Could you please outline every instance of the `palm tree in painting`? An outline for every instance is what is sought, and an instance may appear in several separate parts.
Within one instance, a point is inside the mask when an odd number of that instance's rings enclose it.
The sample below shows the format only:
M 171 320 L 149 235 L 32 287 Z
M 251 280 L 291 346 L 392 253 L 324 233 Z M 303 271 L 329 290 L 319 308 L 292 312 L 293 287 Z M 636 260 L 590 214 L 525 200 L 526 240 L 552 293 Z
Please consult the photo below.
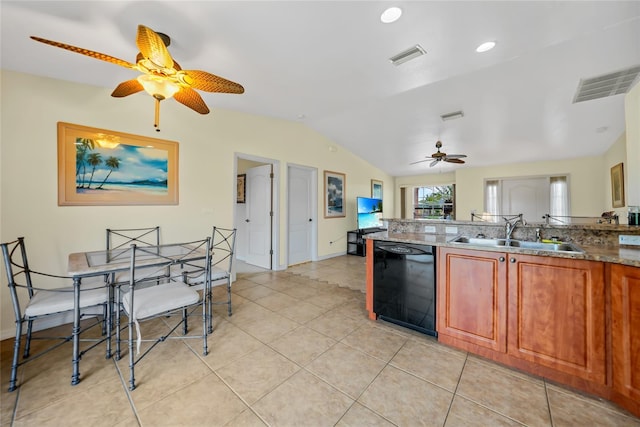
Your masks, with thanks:
M 106 166 L 110 168 L 109 172 L 102 182 L 97 188 L 98 189 L 102 189 L 103 185 L 107 181 L 113 170 L 118 169 L 120 164 L 120 160 L 116 157 L 111 156 L 106 159 L 105 164 Z
M 95 144 L 94 140 L 86 138 L 76 138 L 76 188 L 84 188 L 84 183 L 86 171 L 86 161 L 87 155 L 89 151 L 95 149 Z M 82 174 L 80 174 L 81 168 L 82 170 Z
M 102 158 L 100 153 L 93 153 L 89 154 L 86 161 L 89 165 L 93 167 L 91 174 L 91 175 L 87 188 L 90 188 L 92 182 L 96 167 L 103 162 Z

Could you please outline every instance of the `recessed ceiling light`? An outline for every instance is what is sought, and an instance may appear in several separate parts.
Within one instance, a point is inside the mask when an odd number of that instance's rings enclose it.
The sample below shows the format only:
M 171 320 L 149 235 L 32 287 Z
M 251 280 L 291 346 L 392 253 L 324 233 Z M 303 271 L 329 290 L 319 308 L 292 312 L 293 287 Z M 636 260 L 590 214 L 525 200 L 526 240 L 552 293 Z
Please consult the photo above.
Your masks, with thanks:
M 488 51 L 494 48 L 496 44 L 497 43 L 493 41 L 490 41 L 483 43 L 476 48 L 476 52 L 481 53 Z
M 396 7 L 391 7 L 387 9 L 382 13 L 380 18 L 382 23 L 392 23 L 399 19 L 402 14 L 402 10 L 400 8 Z

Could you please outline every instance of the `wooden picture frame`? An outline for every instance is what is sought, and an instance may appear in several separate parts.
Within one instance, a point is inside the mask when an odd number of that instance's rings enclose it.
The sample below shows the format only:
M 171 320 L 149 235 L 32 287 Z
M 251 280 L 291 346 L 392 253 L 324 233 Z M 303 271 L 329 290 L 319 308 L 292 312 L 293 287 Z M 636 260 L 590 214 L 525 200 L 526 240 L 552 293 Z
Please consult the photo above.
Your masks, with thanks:
M 615 208 L 625 207 L 624 180 L 623 163 L 619 163 L 611 168 L 611 183 L 612 205 Z
M 338 218 L 346 216 L 345 196 L 346 194 L 346 176 L 342 173 L 324 170 L 324 218 Z
M 384 198 L 383 197 L 383 182 L 379 180 L 377 180 L 371 179 L 371 198 L 380 199 Z
M 236 203 L 246 203 L 246 174 L 238 174 L 237 177 L 237 198 Z
M 178 205 L 178 142 L 169 141 L 61 122 L 58 123 L 58 206 L 150 205 Z

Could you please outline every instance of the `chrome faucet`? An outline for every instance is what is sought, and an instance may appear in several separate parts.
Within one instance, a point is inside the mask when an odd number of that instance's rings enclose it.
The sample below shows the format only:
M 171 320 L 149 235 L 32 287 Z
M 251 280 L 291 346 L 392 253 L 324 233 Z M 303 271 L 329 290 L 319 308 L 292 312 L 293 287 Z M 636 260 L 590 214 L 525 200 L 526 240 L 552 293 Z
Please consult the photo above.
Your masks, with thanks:
M 511 240 L 511 236 L 514 230 L 518 224 L 526 225 L 526 221 L 522 218 L 522 215 L 518 215 L 517 217 L 509 219 L 505 217 L 502 218 L 505 220 L 505 238 L 508 242 L 509 241 Z

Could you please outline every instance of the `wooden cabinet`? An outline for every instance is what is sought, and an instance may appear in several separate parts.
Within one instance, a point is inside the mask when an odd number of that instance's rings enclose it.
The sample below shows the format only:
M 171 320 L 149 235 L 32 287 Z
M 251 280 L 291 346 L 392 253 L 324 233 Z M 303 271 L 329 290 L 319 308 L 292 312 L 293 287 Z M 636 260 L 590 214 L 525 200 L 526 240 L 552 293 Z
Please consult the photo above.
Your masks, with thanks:
M 570 376 L 600 384 L 606 383 L 604 267 L 602 263 L 589 261 L 476 250 L 470 250 L 442 247 L 440 251 L 438 266 L 438 334 L 440 341 L 507 364 L 554 378 L 554 371 L 561 374 L 558 378 L 566 380 Z
M 630 399 L 636 403 L 636 414 L 640 403 L 640 268 L 613 264 L 611 268 L 611 327 L 613 387 L 616 392 Z
M 438 259 L 437 321 L 437 328 L 440 339 L 451 343 L 450 339 L 498 352 L 506 352 L 507 280 L 505 254 L 494 252 L 440 248 Z
M 598 262 L 540 256 L 508 254 L 508 353 L 512 356 L 574 376 L 601 384 L 606 382 L 605 324 L 605 288 L 604 263 Z

